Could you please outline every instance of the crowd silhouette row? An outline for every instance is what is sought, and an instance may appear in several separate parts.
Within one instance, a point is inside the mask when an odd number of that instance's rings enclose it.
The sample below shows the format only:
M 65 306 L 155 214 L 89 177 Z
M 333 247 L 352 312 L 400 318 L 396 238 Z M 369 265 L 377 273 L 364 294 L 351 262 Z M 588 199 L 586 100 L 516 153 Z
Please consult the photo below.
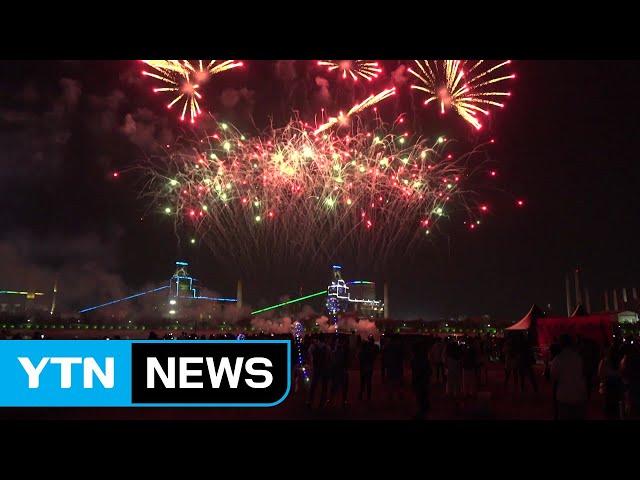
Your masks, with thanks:
M 383 335 L 378 344 L 372 335 L 363 342 L 358 335 L 306 335 L 300 347 L 303 354 L 294 371 L 294 393 L 305 393 L 307 407 L 322 407 L 341 404 L 346 407 L 349 399 L 349 370 L 359 370 L 358 401 L 370 401 L 374 393 L 373 373 L 378 368 L 384 389 L 376 395 L 392 400 L 403 397 L 405 369 L 410 371 L 408 386 L 415 399 L 418 419 L 427 416 L 431 407 L 430 392 L 433 385 L 442 385 L 446 396 L 457 404 L 478 397 L 480 387 L 489 391 L 489 364 L 503 365 L 503 378 L 498 380 L 503 386 L 501 394 L 532 392 L 538 394 L 540 380 L 550 384 L 552 410 L 554 419 L 583 419 L 587 417 L 587 406 L 595 391 L 602 397 L 603 411 L 607 419 L 638 418 L 640 413 L 640 346 L 630 337 L 616 340 L 610 345 L 602 346 L 590 339 L 565 335 L 556 338 L 548 350 L 540 352 L 524 334 L 510 334 L 500 338 L 494 336 L 454 337 Z

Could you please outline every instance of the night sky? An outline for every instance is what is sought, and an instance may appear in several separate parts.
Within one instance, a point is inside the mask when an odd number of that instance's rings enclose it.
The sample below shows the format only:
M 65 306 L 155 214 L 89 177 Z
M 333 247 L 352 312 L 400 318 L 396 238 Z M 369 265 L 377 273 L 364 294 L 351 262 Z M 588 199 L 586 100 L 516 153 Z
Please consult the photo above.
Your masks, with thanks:
M 474 232 L 453 226 L 444 230 L 420 251 L 419 259 L 393 266 L 372 278 L 380 283 L 387 277 L 391 286 L 391 308 L 393 317 L 437 319 L 443 316 L 491 314 L 494 318 L 516 320 L 534 303 L 564 313 L 564 274 L 579 265 L 595 311 L 602 308 L 603 289 L 639 286 L 637 247 L 639 204 L 637 200 L 640 100 L 636 93 L 640 70 L 640 61 L 515 61 L 516 75 L 506 109 L 496 112 L 488 134 L 497 140 L 492 155 L 498 175 L 489 218 Z M 136 165 L 153 142 L 171 140 L 183 128 L 140 76 L 140 64 L 133 61 L 15 62 L 0 63 L 0 190 L 4 202 L 0 214 L 0 289 L 48 289 L 56 274 L 66 279 L 60 289 L 69 308 L 95 303 L 165 281 L 171 274 L 174 260 L 182 258 L 192 261 L 192 272 L 210 289 L 228 296 L 234 295 L 237 275 L 219 265 L 203 244 L 194 246 L 176 236 L 172 224 L 140 197 L 141 179 L 130 168 Z M 217 95 L 210 95 L 206 104 L 217 116 L 244 128 L 266 125 L 270 117 L 281 123 L 293 108 L 303 111 L 315 108 L 313 99 L 290 88 L 282 76 L 314 82 L 303 61 L 292 64 L 248 60 L 244 70 L 228 72 L 216 79 Z M 317 291 L 325 286 L 330 271 L 306 272 L 295 281 L 274 284 L 265 276 L 245 285 L 245 298 L 253 305 L 275 301 L 282 295 Z M 386 81 L 401 61 L 385 61 Z M 372 275 L 361 266 L 352 276 L 345 264 L 347 277 Z M 515 208 L 515 198 L 525 199 L 525 208 Z M 405 106 L 400 99 L 393 109 Z

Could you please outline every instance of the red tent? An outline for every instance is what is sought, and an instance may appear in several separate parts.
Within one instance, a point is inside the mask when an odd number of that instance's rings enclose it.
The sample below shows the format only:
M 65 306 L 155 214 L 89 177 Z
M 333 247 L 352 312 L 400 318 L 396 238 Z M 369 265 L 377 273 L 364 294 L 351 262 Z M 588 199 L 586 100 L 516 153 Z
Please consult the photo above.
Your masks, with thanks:
M 527 331 L 535 325 L 538 318 L 544 317 L 544 313 L 538 306 L 534 304 L 526 315 L 519 321 L 513 325 L 504 330 L 511 331 Z
M 547 346 L 551 344 L 555 338 L 563 334 L 568 334 L 574 337 L 578 335 L 594 340 L 601 345 L 605 345 L 610 343 L 613 335 L 613 326 L 616 320 L 616 315 L 612 314 L 593 314 L 589 315 L 566 317 L 554 317 L 541 319 L 536 326 L 538 342 L 539 346 Z
M 545 348 L 549 346 L 555 338 L 563 334 L 568 334 L 574 337 L 578 335 L 594 340 L 600 345 L 606 345 L 610 343 L 613 335 L 613 327 L 617 319 L 616 314 L 598 314 L 586 315 L 579 305 L 571 317 L 545 317 L 545 313 L 534 304 L 529 311 L 520 321 L 504 330 L 508 331 L 526 331 L 531 339 L 540 347 Z

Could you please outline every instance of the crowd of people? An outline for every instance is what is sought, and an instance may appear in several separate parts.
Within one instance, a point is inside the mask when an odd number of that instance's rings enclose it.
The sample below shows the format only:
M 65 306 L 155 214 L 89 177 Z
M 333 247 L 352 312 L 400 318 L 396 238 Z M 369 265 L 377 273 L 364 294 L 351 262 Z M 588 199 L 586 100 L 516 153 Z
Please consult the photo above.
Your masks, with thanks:
M 442 339 L 431 336 L 408 337 L 397 335 L 384 335 L 378 345 L 372 336 L 363 342 L 358 335 L 315 335 L 306 337 L 303 346 L 307 362 L 303 365 L 298 365 L 294 373 L 294 392 L 302 391 L 301 385 L 306 379 L 309 383 L 306 402 L 309 407 L 316 406 L 321 407 L 337 404 L 348 405 L 349 378 L 348 371 L 352 365 L 359 370 L 358 401 L 371 401 L 373 393 L 373 376 L 375 368 L 379 368 L 381 377 L 385 388 L 383 393 L 389 401 L 402 400 L 405 389 L 404 381 L 406 366 L 410 371 L 410 389 L 415 398 L 417 411 L 416 416 L 420 418 L 426 416 L 430 408 L 430 387 L 434 381 L 445 385 L 447 395 L 457 401 L 474 396 L 480 383 L 488 381 L 487 364 L 492 357 L 493 342 L 488 338 Z
M 501 396 L 521 395 L 529 391 L 542 402 L 549 402 L 555 419 L 587 419 L 587 404 L 596 392 L 602 399 L 604 413 L 608 419 L 637 418 L 640 414 L 640 346 L 630 338 L 616 341 L 604 348 L 590 339 L 565 335 L 558 337 L 546 352 L 541 352 L 525 335 L 514 334 L 499 338 L 491 336 L 453 337 L 383 335 L 379 343 L 371 336 L 363 342 L 358 335 L 325 334 L 305 336 L 302 347 L 306 361 L 294 371 L 294 392 L 306 394 L 306 404 L 309 408 L 349 404 L 349 369 L 359 370 L 359 384 L 356 388 L 358 402 L 371 401 L 373 395 L 393 401 L 400 400 L 407 390 L 413 393 L 418 418 L 426 417 L 430 409 L 430 393 L 433 385 L 441 385 L 446 396 L 458 408 L 476 400 L 481 390 L 489 391 L 489 364 L 496 364 L 492 371 L 503 372 L 503 378 L 497 380 L 502 386 Z M 376 368 L 380 369 L 382 392 L 374 392 L 373 374 Z M 552 392 L 551 398 L 537 396 L 540 389 L 540 382 L 547 382 Z M 408 388 L 403 384 L 407 366 L 410 372 Z M 306 381 L 308 389 L 300 388 Z
M 607 419 L 640 418 L 640 347 L 632 338 L 615 339 L 610 345 L 602 346 L 591 340 L 579 336 L 575 338 L 565 334 L 554 340 L 550 347 L 544 375 L 552 382 L 554 413 L 555 419 L 586 419 L 587 405 L 597 387 L 598 394 L 602 396 L 604 413 Z

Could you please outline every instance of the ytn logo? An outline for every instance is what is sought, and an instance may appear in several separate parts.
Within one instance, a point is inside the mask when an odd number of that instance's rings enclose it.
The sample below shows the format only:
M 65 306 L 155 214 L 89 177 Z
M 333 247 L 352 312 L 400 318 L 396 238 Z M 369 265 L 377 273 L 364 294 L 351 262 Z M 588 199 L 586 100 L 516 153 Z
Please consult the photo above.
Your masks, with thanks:
M 110 389 L 114 387 L 114 357 L 108 357 L 104 359 L 104 371 L 99 365 L 97 361 L 92 357 L 83 358 L 81 357 L 42 357 L 35 366 L 29 357 L 18 357 L 18 361 L 22 366 L 28 377 L 28 389 L 36 389 L 40 388 L 40 377 L 47 365 L 51 365 L 50 368 L 54 365 L 59 365 L 60 377 L 59 387 L 63 389 L 68 389 L 72 388 L 72 369 L 73 365 L 82 365 L 83 379 L 83 388 L 88 389 L 93 388 L 93 383 L 94 377 L 96 377 L 104 388 Z

